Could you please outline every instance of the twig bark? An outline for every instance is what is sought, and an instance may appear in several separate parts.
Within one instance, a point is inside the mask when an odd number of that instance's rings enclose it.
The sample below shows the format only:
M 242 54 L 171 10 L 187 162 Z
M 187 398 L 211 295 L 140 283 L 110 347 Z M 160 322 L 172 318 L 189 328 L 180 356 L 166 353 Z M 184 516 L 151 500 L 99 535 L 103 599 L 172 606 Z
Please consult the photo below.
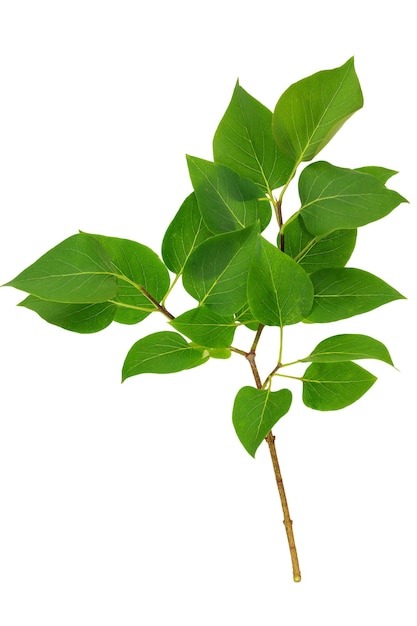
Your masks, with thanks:
M 277 486 L 281 502 L 284 518 L 283 522 L 285 527 L 291 557 L 293 572 L 293 578 L 294 582 L 301 582 L 301 575 L 295 541 L 292 526 L 293 523 L 290 516 L 288 505 L 275 445 L 275 437 L 271 430 L 266 437 L 266 441 L 268 445 L 274 471 Z M 254 343 L 250 352 L 246 354 L 246 359 L 249 361 L 257 388 L 262 389 L 262 382 L 257 367 L 255 350 L 263 327 L 259 326 L 257 334 Z

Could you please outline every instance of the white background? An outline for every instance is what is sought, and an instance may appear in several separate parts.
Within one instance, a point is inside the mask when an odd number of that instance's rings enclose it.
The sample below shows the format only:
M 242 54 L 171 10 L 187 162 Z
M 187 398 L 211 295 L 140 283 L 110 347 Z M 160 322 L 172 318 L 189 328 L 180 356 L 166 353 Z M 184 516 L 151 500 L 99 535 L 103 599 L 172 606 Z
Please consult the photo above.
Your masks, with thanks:
M 351 118 L 320 156 L 339 166 L 380 165 L 401 171 L 390 184 L 410 200 L 380 222 L 363 228 L 351 264 L 375 273 L 409 297 L 368 314 L 332 325 L 287 329 L 286 360 L 303 357 L 324 337 L 341 332 L 365 332 L 388 344 L 398 371 L 380 362 L 364 364 L 380 379 L 360 402 L 340 412 L 317 413 L 302 406 L 298 384 L 290 385 L 296 395 L 291 412 L 274 429 L 297 541 L 303 581 L 294 585 L 281 513 L 266 445 L 261 447 L 254 462 L 241 447 L 231 425 L 231 408 L 236 390 L 252 381 L 247 363 L 238 357 L 167 377 L 146 375 L 120 383 L 121 364 L 128 349 L 140 336 L 167 327 L 158 316 L 132 328 L 115 324 L 97 335 L 79 336 L 46 324 L 31 311 L 14 307 L 25 295 L 9 288 L 0 289 L 1 394 L 0 435 L 0 620 L 2 626 L 236 625 L 331 626 L 416 623 L 415 356 L 416 283 L 415 278 L 415 68 L 414 19 L 409 2 L 293 2 L 153 2 L 73 0 L 69 2 L 5 0 L 0 7 L 0 284 L 8 281 L 47 250 L 78 230 L 136 239 L 159 252 L 164 230 L 190 189 L 184 154 L 211 159 L 211 137 L 227 106 L 236 81 L 271 109 L 289 84 L 319 70 L 339 66 L 353 55 L 366 100 L 364 109 Z M 296 196 L 287 195 L 287 215 L 298 208 Z M 173 296 L 171 307 L 178 314 L 181 302 Z

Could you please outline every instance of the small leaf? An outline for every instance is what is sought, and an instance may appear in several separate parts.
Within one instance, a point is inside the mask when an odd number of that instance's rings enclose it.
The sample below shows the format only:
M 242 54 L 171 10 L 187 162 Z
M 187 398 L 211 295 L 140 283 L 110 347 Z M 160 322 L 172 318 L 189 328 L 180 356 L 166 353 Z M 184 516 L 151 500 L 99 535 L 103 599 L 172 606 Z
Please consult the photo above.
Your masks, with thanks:
M 261 390 L 247 386 L 239 390 L 234 402 L 232 419 L 238 437 L 244 447 L 250 455 L 254 457 L 257 449 L 267 435 L 280 418 L 284 416 L 289 410 L 292 402 L 292 395 L 290 391 L 285 389 L 274 392 L 267 390 Z
M 370 311 L 392 301 L 405 298 L 400 293 L 381 279 L 368 272 L 353 268 L 337 268 L 317 271 L 310 275 L 311 280 L 314 286 L 314 305 L 306 321 L 322 323 L 344 319 Z
M 295 83 L 286 90 L 277 103 L 273 116 L 273 134 L 279 149 L 298 163 L 311 160 L 329 141 L 351 115 L 363 106 L 363 98 L 359 82 L 355 71 L 353 57 L 340 67 L 316 73 Z
M 282 326 L 297 323 L 306 317 L 310 312 L 313 302 L 313 286 L 307 274 L 295 261 L 264 239 L 260 237 L 258 246 L 249 271 L 248 288 L 248 300 L 250 308 L 255 318 L 265 325 Z
M 169 288 L 170 280 L 167 269 L 155 252 L 145 245 L 127 239 L 95 235 L 90 235 L 99 242 L 111 260 L 118 283 L 118 292 L 113 301 L 118 307 L 114 318 L 116 322 L 127 324 L 134 324 L 140 322 L 157 309 L 142 292 L 141 288 L 145 289 L 157 302 L 161 301 Z
M 115 304 L 107 302 L 92 304 L 71 304 L 47 301 L 30 295 L 18 305 L 36 312 L 39 316 L 49 323 L 56 325 L 66 330 L 81 333 L 94 333 L 102 330 L 111 324 L 114 318 L 117 308 Z
M 154 333 L 143 338 L 136 342 L 129 351 L 124 362 L 122 373 L 122 381 L 133 376 L 144 373 L 156 373 L 161 374 L 172 373 L 193 368 L 207 361 L 209 356 L 206 350 L 190 346 L 182 336 L 176 333 L 168 331 L 163 331 Z
M 374 176 L 385 185 L 390 178 L 398 173 L 397 171 L 378 166 L 366 166 L 364 167 L 356 168 L 356 171 L 368 174 Z
M 202 307 L 195 308 L 180 315 L 170 322 L 174 328 L 201 346 L 212 348 L 226 348 L 231 345 L 236 328 L 233 316 L 222 316 L 203 305 Z
M 377 220 L 387 215 L 401 203 L 406 201 L 400 194 L 387 188 L 379 179 L 372 175 L 354 170 L 337 167 L 323 161 L 312 164 L 305 168 L 301 174 L 299 181 L 299 191 L 302 204 L 300 211 L 301 216 L 308 231 L 315 235 L 323 235 L 337 229 L 345 229 L 356 228 Z
M 326 339 L 319 343 L 309 356 L 300 360 L 303 362 L 323 362 L 327 363 L 363 359 L 375 359 L 380 360 L 388 364 L 393 365 L 391 357 L 385 345 L 381 342 L 369 336 L 357 334 L 340 334 Z
M 181 274 L 186 263 L 193 250 L 201 243 L 213 235 L 206 226 L 203 220 L 194 191 L 184 201 L 168 228 L 164 236 L 162 244 L 162 256 L 166 265 L 171 271 L 177 274 Z
M 348 261 L 355 247 L 357 234 L 356 229 L 344 230 L 336 230 L 327 235 L 321 236 L 314 236 L 307 230 L 300 216 L 298 216 L 295 220 L 289 223 L 285 230 L 285 252 L 300 264 L 307 273 L 311 273 L 320 269 L 339 267 L 343 267 Z
M 244 228 L 260 220 L 262 230 L 267 226 L 271 218 L 271 209 L 269 203 L 265 201 L 264 192 L 252 181 L 241 177 L 234 171 L 227 166 L 187 155 L 187 160 L 190 176 L 204 222 L 209 230 L 215 234 L 230 232 Z
M 213 142 L 214 160 L 231 168 L 242 176 L 251 179 L 267 193 L 283 185 L 288 179 L 294 164 L 293 160 L 281 152 L 275 142 L 272 135 L 272 112 L 250 95 L 237 83 L 230 103 L 216 131 Z
M 115 271 L 110 259 L 98 241 L 86 234 L 81 233 L 70 237 L 51 249 L 11 281 L 7 285 L 27 292 L 40 298 L 57 302 L 74 303 L 94 303 L 103 302 L 116 296 L 118 289 L 117 281 L 114 275 Z
M 245 229 L 215 236 L 205 241 L 196 248 L 190 257 L 184 269 L 183 278 L 184 287 L 188 293 L 199 301 L 200 305 L 204 304 L 216 311 L 221 315 L 235 314 L 247 301 L 247 284 L 249 268 L 258 237 L 258 226 L 254 225 Z
M 237 323 L 242 324 L 249 328 L 251 330 L 256 331 L 261 323 L 257 320 L 256 320 L 253 314 L 250 309 L 249 304 L 246 303 L 240 310 L 236 312 L 235 317 Z
M 303 402 L 307 407 L 322 411 L 339 410 L 353 403 L 365 394 L 376 381 L 376 377 L 358 365 L 349 361 L 335 363 L 312 363 L 307 369 L 303 377 Z

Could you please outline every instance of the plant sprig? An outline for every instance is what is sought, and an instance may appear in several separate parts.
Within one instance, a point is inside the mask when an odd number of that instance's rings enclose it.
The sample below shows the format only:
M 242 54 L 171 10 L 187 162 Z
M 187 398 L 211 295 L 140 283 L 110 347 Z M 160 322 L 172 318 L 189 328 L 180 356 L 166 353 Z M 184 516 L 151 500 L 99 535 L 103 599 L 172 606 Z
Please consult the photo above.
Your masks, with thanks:
M 361 269 L 346 266 L 355 247 L 357 229 L 389 214 L 406 199 L 385 185 L 396 172 L 380 166 L 362 166 L 352 170 L 319 160 L 305 166 L 298 178 L 300 207 L 288 214 L 283 200 L 301 165 L 314 159 L 353 113 L 363 106 L 363 96 L 352 58 L 339 68 L 318 72 L 291 85 L 280 97 L 273 112 L 250 95 L 237 83 L 226 111 L 214 135 L 212 162 L 187 155 L 187 163 L 193 190 L 184 201 L 168 227 L 162 242 L 162 258 L 143 244 L 129 240 L 79 232 L 54 247 L 7 284 L 29 294 L 20 305 L 34 311 L 47 322 L 78 333 L 93 333 L 103 330 L 113 322 L 137 324 L 154 312 L 161 313 L 171 328 L 140 338 L 127 353 L 122 372 L 122 380 L 144 373 L 171 373 L 202 366 L 211 358 L 228 358 L 233 354 L 247 359 L 255 384 L 238 389 L 231 416 L 239 440 L 252 457 L 264 439 L 267 443 L 282 505 L 295 582 L 301 581 L 299 562 L 272 429 L 291 408 L 292 392 L 279 384 L 287 378 L 301 381 L 303 403 L 311 409 L 326 411 L 341 409 L 360 399 L 377 378 L 355 361 L 372 358 L 393 365 L 389 352 L 381 341 L 362 334 L 346 334 L 326 337 L 306 356 L 285 364 L 283 345 L 285 326 L 308 322 L 324 324 L 362 314 L 404 296 L 381 279 Z M 265 326 L 279 327 L 280 335 L 268 376 L 262 381 L 257 365 L 257 351 Z M 194 307 L 175 316 L 169 309 L 170 294 L 181 285 L 195 300 Z M 255 334 L 247 350 L 234 345 L 236 329 L 244 325 Z M 302 362 L 308 365 L 302 377 L 280 371 Z M 273 216 L 276 222 L 275 241 L 265 238 L 265 231 Z

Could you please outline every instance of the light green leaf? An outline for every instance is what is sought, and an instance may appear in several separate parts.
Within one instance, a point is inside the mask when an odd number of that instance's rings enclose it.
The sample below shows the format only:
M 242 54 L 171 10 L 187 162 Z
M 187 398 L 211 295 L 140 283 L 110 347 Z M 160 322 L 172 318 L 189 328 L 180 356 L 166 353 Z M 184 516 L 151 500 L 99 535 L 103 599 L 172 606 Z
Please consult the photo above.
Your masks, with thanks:
M 184 201 L 168 228 L 164 236 L 162 244 L 162 256 L 165 263 L 170 270 L 176 274 L 181 274 L 186 263 L 193 250 L 201 243 L 213 235 L 206 226 L 203 220 L 194 191 Z
M 90 235 L 98 241 L 111 259 L 118 284 L 117 296 L 111 301 L 118 306 L 114 319 L 117 323 L 134 324 L 140 322 L 157 309 L 143 293 L 143 289 L 152 296 L 159 303 L 168 290 L 170 282 L 168 271 L 156 253 L 146 246 L 137 242 L 126 239 L 96 235 Z
M 237 83 L 230 103 L 216 131 L 213 142 L 214 160 L 231 168 L 242 176 L 251 179 L 267 193 L 283 185 L 288 179 L 294 164 L 293 160 L 279 150 L 272 136 L 272 112 L 248 93 Z
M 261 390 L 247 386 L 239 390 L 234 402 L 232 419 L 238 437 L 244 447 L 250 455 L 254 457 L 257 449 L 267 435 L 280 418 L 284 416 L 289 410 L 292 402 L 292 395 L 290 391 L 285 389 L 274 392 L 267 390 Z
M 344 230 L 336 230 L 327 235 L 321 236 L 312 235 L 306 228 L 300 216 L 298 216 L 295 220 L 289 223 L 285 230 L 285 252 L 300 264 L 307 273 L 311 273 L 320 269 L 345 266 L 355 248 L 357 233 L 356 229 Z
M 196 248 L 190 257 L 184 269 L 183 278 L 184 287 L 190 295 L 197 299 L 201 306 L 203 304 L 223 315 L 235 314 L 247 301 L 247 284 L 249 268 L 258 237 L 258 225 L 253 225 L 245 229 L 215 236 L 205 241 Z
M 347 318 L 367 312 L 395 300 L 405 298 L 400 293 L 381 279 L 365 271 L 352 268 L 337 268 L 320 270 L 309 275 L 314 286 L 314 305 L 306 321 L 322 323 L 335 321 Z
M 400 194 L 387 188 L 379 179 L 372 175 L 354 170 L 336 167 L 326 162 L 322 161 L 313 163 L 304 169 L 299 180 L 299 190 L 302 206 L 300 210 L 300 214 L 308 231 L 315 235 L 323 235 L 337 229 L 345 229 L 356 228 L 377 220 L 387 215 L 401 203 L 406 201 Z
M 365 394 L 376 381 L 376 377 L 358 365 L 349 361 L 335 363 L 312 363 L 307 369 L 303 377 L 303 402 L 307 407 L 322 411 L 339 410 L 353 403 Z
M 364 167 L 356 168 L 356 171 L 368 174 L 374 176 L 385 185 L 390 178 L 398 173 L 397 171 L 378 166 L 366 166 Z
M 215 234 L 230 232 L 244 228 L 260 220 L 262 230 L 267 226 L 271 218 L 271 211 L 270 204 L 265 201 L 264 192 L 252 181 L 241 177 L 234 171 L 227 166 L 187 155 L 187 160 L 190 176 L 204 222 L 209 230 Z
M 392 359 L 386 346 L 381 342 L 369 336 L 358 334 L 340 334 L 326 339 L 319 343 L 310 355 L 300 360 L 303 362 L 319 362 L 328 363 L 364 359 L 375 359 L 380 360 L 388 364 L 393 365 Z
M 94 333 L 102 330 L 111 324 L 114 318 L 117 308 L 115 304 L 107 302 L 92 304 L 71 304 L 47 301 L 30 295 L 18 305 L 36 312 L 42 318 L 49 323 L 56 325 L 66 330 L 81 333 Z
M 41 298 L 57 302 L 74 303 L 94 303 L 103 302 L 116 296 L 118 287 L 113 265 L 105 251 L 98 241 L 88 235 L 80 233 L 65 240 L 47 252 L 10 282 L 6 284 Z
M 232 342 L 236 327 L 233 316 L 222 316 L 203 305 L 203 306 L 188 311 L 178 316 L 170 322 L 171 326 L 201 346 L 212 348 L 227 348 Z
M 316 73 L 295 83 L 286 90 L 277 103 L 273 116 L 273 134 L 279 149 L 298 163 L 311 160 L 329 141 L 351 115 L 363 106 L 363 98 L 359 82 L 355 71 L 353 57 L 340 67 Z
M 248 300 L 250 308 L 255 318 L 265 325 L 281 326 L 297 323 L 306 317 L 310 312 L 313 302 L 313 286 L 306 272 L 294 260 L 260 236 L 258 245 L 249 271 L 248 290 Z
M 207 361 L 209 357 L 208 352 L 201 348 L 197 348 L 190 346 L 182 336 L 176 333 L 168 331 L 163 331 L 154 333 L 143 338 L 136 342 L 129 351 L 124 362 L 122 373 L 122 381 L 133 376 L 144 373 L 156 373 L 160 374 L 176 372 L 193 368 Z

